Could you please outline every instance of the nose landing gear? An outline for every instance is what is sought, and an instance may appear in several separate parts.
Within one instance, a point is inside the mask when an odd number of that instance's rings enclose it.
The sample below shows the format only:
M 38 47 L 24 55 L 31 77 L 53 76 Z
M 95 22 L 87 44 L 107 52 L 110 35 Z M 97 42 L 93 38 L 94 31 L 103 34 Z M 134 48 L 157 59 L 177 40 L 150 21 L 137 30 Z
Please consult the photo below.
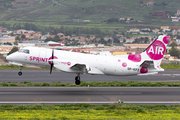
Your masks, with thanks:
M 22 74 L 21 69 L 22 71 L 23 66 L 20 66 L 20 72 L 18 72 L 18 75 L 21 76 Z
M 80 83 L 80 74 L 77 74 L 76 78 L 75 76 L 75 83 L 76 85 L 80 85 L 81 81 Z

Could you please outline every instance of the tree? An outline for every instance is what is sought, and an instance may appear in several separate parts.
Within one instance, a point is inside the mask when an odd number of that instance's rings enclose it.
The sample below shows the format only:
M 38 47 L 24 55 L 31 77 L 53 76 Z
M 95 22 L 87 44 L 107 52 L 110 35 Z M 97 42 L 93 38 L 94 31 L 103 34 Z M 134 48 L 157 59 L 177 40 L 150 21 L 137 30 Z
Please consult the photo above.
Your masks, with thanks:
M 18 45 L 18 41 L 16 40 L 15 39 L 14 45 Z
M 145 43 L 149 43 L 149 38 L 147 37 L 145 37 Z
M 138 43 L 139 41 L 139 39 L 137 37 L 134 41 L 134 43 Z
M 174 42 L 170 44 L 171 48 L 170 52 L 169 52 L 171 56 L 177 56 L 179 59 L 180 55 L 180 51 L 176 48 L 177 44 Z
M 113 18 L 108 18 L 110 19 L 106 20 L 107 23 L 118 22 L 119 22 L 119 19 L 117 18 L 111 17 Z
M 3 44 L 5 45 L 13 45 L 11 43 L 7 42 L 5 43 Z
M 14 34 L 15 33 L 11 32 L 11 36 L 14 36 Z
M 120 42 L 118 38 L 114 38 L 114 43 L 120 43 Z
M 139 39 L 139 43 L 144 43 L 144 38 L 142 37 L 140 38 Z
M 15 40 L 20 40 L 19 36 L 17 36 Z
M 21 34 L 21 38 L 24 39 L 27 37 L 23 34 L 22 36 Z
M 18 51 L 18 47 L 13 47 L 9 53 L 7 54 L 9 55 L 17 51 Z
M 177 43 L 176 42 L 172 42 L 170 45 L 172 48 L 177 46 Z
M 171 56 L 177 56 L 179 59 L 180 55 L 180 52 L 177 48 L 173 47 L 172 47 L 169 53 L 170 53 Z

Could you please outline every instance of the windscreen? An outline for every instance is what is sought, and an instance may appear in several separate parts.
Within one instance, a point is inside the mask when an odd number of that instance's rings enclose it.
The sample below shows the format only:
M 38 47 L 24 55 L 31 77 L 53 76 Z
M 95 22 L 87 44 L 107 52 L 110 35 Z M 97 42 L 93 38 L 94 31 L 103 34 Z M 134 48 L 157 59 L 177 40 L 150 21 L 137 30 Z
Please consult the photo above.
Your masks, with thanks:
M 20 49 L 18 52 L 29 54 L 29 50 L 27 49 Z

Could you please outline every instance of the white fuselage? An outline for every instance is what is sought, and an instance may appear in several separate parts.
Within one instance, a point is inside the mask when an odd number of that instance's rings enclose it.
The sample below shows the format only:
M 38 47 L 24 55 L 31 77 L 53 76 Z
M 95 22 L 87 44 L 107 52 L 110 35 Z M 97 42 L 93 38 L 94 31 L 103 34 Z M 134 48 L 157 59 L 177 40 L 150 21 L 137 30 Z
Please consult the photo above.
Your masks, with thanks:
M 58 61 L 55 61 L 55 68 L 61 71 L 67 72 L 80 73 L 80 71 L 71 70 L 70 67 L 74 64 L 84 64 L 91 70 L 87 73 L 92 74 L 101 74 L 118 76 L 127 75 L 135 75 L 140 73 L 139 71 L 140 69 L 139 64 L 141 63 L 136 63 L 129 60 L 128 61 L 128 56 L 125 55 L 117 57 L 111 56 L 103 56 L 95 55 L 80 53 L 70 52 L 68 51 L 54 50 L 54 59 Z M 39 48 L 29 48 L 30 51 L 29 54 L 19 52 L 13 53 L 13 54 L 9 56 L 13 58 L 13 59 L 8 58 L 10 59 L 10 61 L 23 64 L 28 64 L 35 65 L 39 66 L 50 67 L 50 63 L 47 61 L 49 61 L 51 56 L 52 56 L 52 51 L 51 49 Z

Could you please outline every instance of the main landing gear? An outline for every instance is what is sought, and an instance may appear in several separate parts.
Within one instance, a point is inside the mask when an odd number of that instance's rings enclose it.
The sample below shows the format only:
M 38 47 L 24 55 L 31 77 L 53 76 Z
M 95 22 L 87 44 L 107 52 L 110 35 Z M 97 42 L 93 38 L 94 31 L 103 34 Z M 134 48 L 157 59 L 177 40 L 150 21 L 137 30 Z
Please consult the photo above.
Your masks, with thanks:
M 75 78 L 75 83 L 76 85 L 80 85 L 81 81 L 80 83 L 80 75 L 79 72 Z
M 20 72 L 18 72 L 18 75 L 21 76 L 22 74 L 21 69 L 22 71 L 23 66 L 20 66 Z

